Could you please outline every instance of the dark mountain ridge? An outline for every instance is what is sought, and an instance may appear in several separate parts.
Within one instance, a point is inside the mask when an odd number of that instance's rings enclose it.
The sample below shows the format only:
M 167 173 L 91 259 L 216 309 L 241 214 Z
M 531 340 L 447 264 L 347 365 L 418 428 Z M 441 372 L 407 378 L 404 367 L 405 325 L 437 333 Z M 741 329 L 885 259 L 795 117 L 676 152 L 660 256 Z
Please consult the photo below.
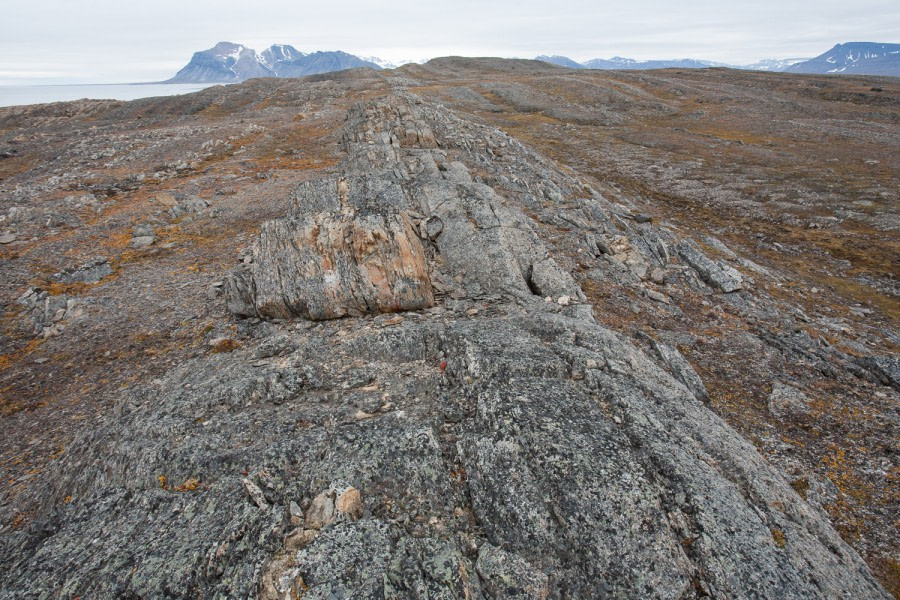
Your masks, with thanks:
M 790 66 L 785 71 L 796 73 L 821 74 L 834 74 L 838 73 L 847 74 L 900 76 L 900 44 L 877 43 L 871 42 L 852 42 L 836 45 L 826 52 L 810 60 Z

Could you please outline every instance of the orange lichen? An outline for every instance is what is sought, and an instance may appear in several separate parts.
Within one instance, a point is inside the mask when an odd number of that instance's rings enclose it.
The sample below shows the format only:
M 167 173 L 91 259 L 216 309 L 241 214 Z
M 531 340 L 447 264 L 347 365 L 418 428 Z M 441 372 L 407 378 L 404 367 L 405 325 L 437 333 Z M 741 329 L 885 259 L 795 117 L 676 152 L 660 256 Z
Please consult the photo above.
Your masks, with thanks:
M 773 540 L 779 548 L 785 548 L 786 544 L 786 537 L 784 532 L 780 529 L 773 529 L 771 530 Z
M 195 478 L 189 478 L 179 485 L 172 488 L 172 491 L 180 492 L 184 492 L 195 491 L 200 484 L 199 480 Z
M 211 352 L 215 354 L 220 353 L 227 353 L 232 352 L 240 347 L 240 343 L 236 340 L 229 338 L 218 342 L 213 346 Z

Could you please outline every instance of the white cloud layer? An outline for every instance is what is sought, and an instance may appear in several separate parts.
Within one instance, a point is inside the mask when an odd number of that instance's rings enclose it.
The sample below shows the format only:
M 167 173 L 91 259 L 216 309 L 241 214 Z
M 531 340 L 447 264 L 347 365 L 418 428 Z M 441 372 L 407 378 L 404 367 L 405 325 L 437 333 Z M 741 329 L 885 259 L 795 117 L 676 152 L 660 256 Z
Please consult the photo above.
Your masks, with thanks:
M 31 0 L 6 4 L 0 24 L 0 83 L 155 81 L 170 77 L 189 60 L 192 53 L 224 40 L 242 43 L 260 51 L 272 43 L 289 43 L 304 51 L 341 49 L 355 54 L 394 60 L 452 55 L 526 57 L 542 54 L 562 54 L 577 60 L 623 56 L 639 59 L 688 57 L 744 65 L 763 58 L 812 57 L 843 41 L 895 42 L 900 28 L 900 4 L 893 0 L 817 0 L 758 0 L 754 2 L 639 0 L 610 2 L 603 0 L 565 0 L 554 2 L 525 0 L 473 1 L 394 0 L 390 5 L 354 0 L 339 2 L 216 0 L 160 0 L 134 3 L 117 0 Z

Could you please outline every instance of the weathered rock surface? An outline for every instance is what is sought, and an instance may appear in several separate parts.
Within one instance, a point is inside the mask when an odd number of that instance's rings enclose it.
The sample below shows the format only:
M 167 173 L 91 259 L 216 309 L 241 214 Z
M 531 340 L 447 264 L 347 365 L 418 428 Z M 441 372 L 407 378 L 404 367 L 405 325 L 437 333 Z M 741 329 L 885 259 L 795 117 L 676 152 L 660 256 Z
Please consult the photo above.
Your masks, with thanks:
M 694 242 L 684 239 L 677 247 L 678 254 L 686 263 L 696 270 L 703 280 L 710 285 L 717 288 L 726 293 L 732 292 L 742 289 L 742 277 L 737 270 L 723 263 L 710 259 L 703 254 Z
M 640 286 L 652 268 L 668 269 L 670 245 L 707 282 L 727 293 L 741 288 L 741 277 L 668 231 L 634 219 L 581 181 L 553 167 L 498 130 L 469 122 L 403 91 L 350 109 L 341 140 L 345 156 L 335 175 L 300 184 L 284 217 L 265 223 L 240 266 L 226 278 L 226 299 L 244 343 L 192 359 L 124 392 L 113 413 L 97 419 L 42 477 L 33 521 L 0 537 L 0 597 L 531 598 L 889 598 L 860 558 L 757 450 L 706 406 L 703 381 L 675 347 L 658 341 L 654 361 L 623 336 L 598 323 L 571 273 L 572 259 L 554 251 L 548 230 L 577 226 L 580 249 L 616 257 L 602 286 Z
M 772 391 L 768 399 L 768 408 L 773 415 L 780 419 L 787 418 L 797 418 L 805 416 L 809 411 L 808 404 L 809 400 L 803 392 L 789 385 L 778 382 L 773 386 Z
M 257 575 L 290 533 L 288 504 L 309 505 L 305 526 L 322 532 L 293 555 L 276 578 L 316 596 L 412 594 L 426 588 L 443 597 L 465 597 L 464 589 L 479 589 L 488 597 L 586 597 L 604 590 L 621 597 L 885 597 L 858 557 L 753 449 L 682 386 L 630 345 L 588 319 L 545 313 L 536 305 L 533 311 L 445 323 L 425 317 L 386 332 L 363 322 L 335 347 L 316 335 L 296 335 L 298 351 L 267 367 L 251 367 L 241 351 L 184 365 L 160 383 L 125 400 L 118 415 L 85 436 L 71 452 L 57 480 L 59 493 L 77 498 L 49 519 L 4 539 L 2 585 L 12 597 L 91 593 L 95 595 L 247 595 L 256 591 Z M 346 373 L 334 367 L 346 356 L 362 357 L 379 376 L 372 391 L 337 392 Z M 393 407 L 369 420 L 355 420 L 352 410 L 389 392 Z M 341 501 L 347 495 L 320 489 L 357 489 L 360 497 Z M 198 479 L 196 489 L 179 491 L 178 483 Z
M 699 400 L 708 400 L 709 396 L 705 386 L 702 380 L 690 364 L 677 349 L 667 344 L 655 340 L 651 340 L 651 344 L 654 350 L 659 357 L 668 368 L 677 381 L 683 383 Z
M 98 258 L 75 268 L 66 269 L 52 276 L 53 281 L 66 284 L 79 283 L 95 283 L 110 275 L 113 271 L 106 258 Z
M 312 217 L 278 220 L 265 224 L 258 243 L 254 248 L 249 273 L 241 272 L 232 275 L 229 284 L 234 312 L 241 315 L 277 318 L 303 317 L 314 321 L 373 313 L 420 309 L 432 306 L 434 301 L 421 244 L 408 217 L 403 215 L 346 217 L 321 213 Z
M 879 382 L 888 385 L 900 391 L 900 359 L 896 356 L 874 356 L 861 359 L 859 362 L 872 373 Z
M 61 333 L 65 328 L 65 320 L 79 316 L 81 312 L 77 300 L 66 295 L 52 295 L 48 292 L 39 288 L 30 288 L 25 294 L 18 299 L 18 303 L 24 307 L 33 329 L 35 335 L 39 335 L 45 338 Z

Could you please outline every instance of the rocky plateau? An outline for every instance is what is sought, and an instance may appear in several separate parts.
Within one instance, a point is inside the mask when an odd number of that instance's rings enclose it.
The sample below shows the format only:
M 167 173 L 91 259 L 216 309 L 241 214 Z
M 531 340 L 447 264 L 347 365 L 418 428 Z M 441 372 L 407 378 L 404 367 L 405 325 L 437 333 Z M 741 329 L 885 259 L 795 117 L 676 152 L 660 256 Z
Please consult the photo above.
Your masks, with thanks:
M 900 395 L 897 266 L 900 262 L 900 79 L 868 76 L 831 77 L 718 69 L 613 72 L 566 69 L 537 61 L 447 58 L 385 71 L 362 69 L 296 79 L 258 79 L 188 95 L 126 102 L 89 101 L 0 108 L 0 598 L 783 598 L 892 598 L 900 594 L 898 399 Z

